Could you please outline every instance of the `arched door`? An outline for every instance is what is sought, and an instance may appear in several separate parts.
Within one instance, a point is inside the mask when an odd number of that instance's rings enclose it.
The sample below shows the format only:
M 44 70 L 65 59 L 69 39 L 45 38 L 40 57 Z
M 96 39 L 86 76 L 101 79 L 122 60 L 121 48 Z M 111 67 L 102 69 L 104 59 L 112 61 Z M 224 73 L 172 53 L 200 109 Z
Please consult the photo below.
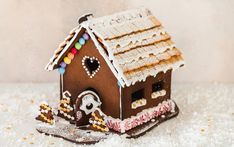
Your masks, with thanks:
M 76 100 L 75 107 L 76 121 L 76 125 L 78 126 L 87 125 L 89 123 L 89 119 L 91 115 L 92 111 L 93 113 L 97 107 L 100 107 L 101 103 L 99 96 L 94 91 L 90 90 L 86 90 L 84 91 L 78 95 L 78 98 Z

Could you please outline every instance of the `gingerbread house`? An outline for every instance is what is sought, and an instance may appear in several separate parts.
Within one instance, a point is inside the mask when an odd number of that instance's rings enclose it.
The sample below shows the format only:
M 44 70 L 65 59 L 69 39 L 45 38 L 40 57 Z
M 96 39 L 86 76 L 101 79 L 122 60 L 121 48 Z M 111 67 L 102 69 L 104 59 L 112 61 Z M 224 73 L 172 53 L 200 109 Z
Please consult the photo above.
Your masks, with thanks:
M 107 124 L 108 128 L 118 132 L 124 133 L 161 115 L 177 111 L 175 102 L 171 100 L 171 73 L 185 64 L 180 51 L 175 45 L 170 36 L 159 21 L 155 18 L 149 10 L 142 8 L 122 12 L 107 16 L 96 18 L 91 15 L 85 15 L 79 19 L 79 25 L 71 30 L 69 34 L 56 50 L 54 54 L 45 68 L 48 72 L 58 68 L 60 75 L 60 92 L 61 100 L 64 96 L 64 92 L 70 93 L 66 96 L 71 98 L 71 102 L 68 103 L 71 110 L 75 111 L 69 115 L 69 119 L 60 113 L 60 116 L 79 126 L 88 124 L 92 112 L 98 107 L 105 115 L 104 119 Z

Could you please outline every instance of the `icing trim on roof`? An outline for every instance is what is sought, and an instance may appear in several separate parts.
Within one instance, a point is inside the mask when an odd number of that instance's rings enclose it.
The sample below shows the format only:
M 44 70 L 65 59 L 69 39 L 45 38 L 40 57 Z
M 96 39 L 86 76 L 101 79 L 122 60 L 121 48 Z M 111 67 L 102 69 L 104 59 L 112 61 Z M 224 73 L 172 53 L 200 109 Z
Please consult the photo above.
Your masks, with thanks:
M 65 41 L 60 44 L 59 49 L 55 51 L 54 56 L 50 60 L 45 69 L 50 71 L 54 69 L 63 55 L 68 49 L 82 28 L 86 29 L 86 30 L 90 36 L 99 52 L 103 57 L 109 67 L 114 75 L 118 80 L 122 87 L 129 86 L 141 81 L 145 81 L 148 76 L 155 76 L 160 72 L 165 72 L 168 70 L 174 70 L 184 65 L 184 62 L 180 51 L 176 47 L 169 34 L 165 30 L 159 21 L 153 16 L 149 10 L 145 9 L 135 9 L 132 10 L 98 18 L 91 18 L 82 23 L 71 31 L 69 36 L 65 38 Z

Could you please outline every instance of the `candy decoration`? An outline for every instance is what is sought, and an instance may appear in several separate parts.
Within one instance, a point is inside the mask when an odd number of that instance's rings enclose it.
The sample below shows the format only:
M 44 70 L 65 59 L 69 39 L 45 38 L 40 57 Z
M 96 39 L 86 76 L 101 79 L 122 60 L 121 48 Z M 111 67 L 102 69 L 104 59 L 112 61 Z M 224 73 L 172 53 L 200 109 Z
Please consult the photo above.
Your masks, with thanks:
M 87 74 L 90 78 L 93 78 L 100 69 L 100 64 L 99 60 L 95 57 L 84 56 L 82 60 L 82 65 L 85 70 Z
M 75 55 L 77 52 L 76 48 L 72 48 L 71 51 L 71 53 Z
M 70 64 L 72 59 L 74 59 L 74 55 L 78 52 L 77 51 L 81 49 L 82 45 L 83 45 L 87 42 L 86 41 L 90 39 L 90 35 L 89 37 L 88 33 L 84 33 L 81 38 L 78 39 L 80 40 L 78 40 L 70 51 L 60 64 L 59 63 L 60 67 L 59 66 L 58 71 L 62 76 L 65 72 L 65 69 L 68 64 Z M 99 69 L 100 66 L 98 66 L 98 70 L 94 73 L 90 73 L 92 74 L 95 74 Z M 92 78 L 94 75 L 91 76 L 91 77 Z
M 119 81 L 117 83 L 120 88 L 121 86 L 121 85 Z
M 74 57 L 74 53 L 73 55 L 70 51 L 67 56 L 68 58 L 72 60 Z
M 39 114 L 35 119 L 42 122 L 47 123 L 51 125 L 52 125 L 56 122 L 55 121 L 53 116 L 52 107 L 49 106 L 47 102 L 42 102 L 40 105 Z
M 78 41 L 75 45 L 75 48 L 78 50 L 82 47 L 80 43 Z
M 80 44 L 83 45 L 85 44 L 85 39 L 84 38 L 80 38 L 79 41 Z
M 79 121 L 82 117 L 82 112 L 81 111 L 77 111 L 76 114 L 76 121 Z
M 61 67 L 58 69 L 58 70 L 61 75 L 63 75 L 65 73 L 65 69 Z
M 75 120 L 74 115 L 75 115 L 73 105 L 72 107 L 71 99 L 71 95 L 68 91 L 64 91 L 66 92 L 63 92 L 63 96 L 61 100 L 60 99 L 60 104 L 58 109 L 59 109 L 58 111 L 58 115 L 61 116 L 67 120 Z
M 154 99 L 158 98 L 159 97 L 167 95 L 166 94 L 166 90 L 163 89 L 163 90 L 153 92 L 151 95 L 151 98 Z
M 106 123 L 104 119 L 105 117 L 105 116 L 102 111 L 98 108 L 97 107 L 95 111 L 91 113 L 91 118 L 89 120 L 90 125 L 89 128 L 95 131 L 106 132 L 110 131 L 109 130 L 109 128 L 108 128 Z
M 106 117 L 105 120 L 107 127 L 116 131 L 123 133 L 142 124 L 147 122 L 153 119 L 153 118 L 162 117 L 165 113 L 170 112 L 175 112 L 175 103 L 171 100 L 166 100 L 168 101 L 164 101 L 157 106 L 150 108 L 147 109 L 139 113 L 135 116 L 133 116 L 130 118 L 122 120 L 113 118 L 111 117 Z
M 146 99 L 142 98 L 142 99 L 137 100 L 131 103 L 131 108 L 134 109 L 138 108 L 139 107 L 146 105 Z
M 85 33 L 81 36 L 86 40 L 90 39 L 89 38 L 89 35 L 86 33 Z
M 63 62 L 61 62 L 60 65 L 60 67 L 65 68 L 66 66 L 67 65 Z
M 65 56 L 64 61 L 66 64 L 70 64 L 71 62 L 71 58 L 70 60 L 67 56 L 66 58 Z

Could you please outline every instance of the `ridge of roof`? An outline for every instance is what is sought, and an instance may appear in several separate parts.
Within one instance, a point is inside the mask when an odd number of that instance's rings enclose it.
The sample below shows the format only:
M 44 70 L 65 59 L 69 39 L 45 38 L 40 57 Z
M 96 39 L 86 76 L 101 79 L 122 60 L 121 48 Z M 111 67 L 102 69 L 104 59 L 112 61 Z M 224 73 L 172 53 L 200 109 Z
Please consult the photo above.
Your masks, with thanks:
M 162 26 L 160 22 L 156 19 L 148 9 L 144 8 L 139 8 L 116 13 L 114 14 L 96 18 L 91 18 L 83 22 L 78 26 L 74 28 L 59 46 L 45 68 L 47 70 L 53 70 L 58 63 L 60 59 L 70 46 L 77 36 L 81 29 L 86 29 L 86 30 L 90 36 L 99 52 L 103 57 L 113 73 L 118 80 L 122 87 L 132 85 L 139 81 L 144 81 L 149 76 L 154 76 L 161 71 L 165 72 L 170 69 L 174 70 L 184 65 L 184 61 L 180 51 L 179 51 L 169 35 Z M 144 67 L 141 71 L 135 70 L 129 72 L 127 71 L 134 68 L 135 67 Z M 178 58 L 170 58 L 175 54 Z M 153 54 L 155 58 L 150 58 Z M 161 54 L 160 57 L 156 55 Z M 108 55 L 104 52 L 107 51 Z M 162 37 L 166 35 L 166 38 Z M 156 63 L 160 64 L 162 65 L 157 65 Z M 153 68 L 152 65 L 156 65 Z

